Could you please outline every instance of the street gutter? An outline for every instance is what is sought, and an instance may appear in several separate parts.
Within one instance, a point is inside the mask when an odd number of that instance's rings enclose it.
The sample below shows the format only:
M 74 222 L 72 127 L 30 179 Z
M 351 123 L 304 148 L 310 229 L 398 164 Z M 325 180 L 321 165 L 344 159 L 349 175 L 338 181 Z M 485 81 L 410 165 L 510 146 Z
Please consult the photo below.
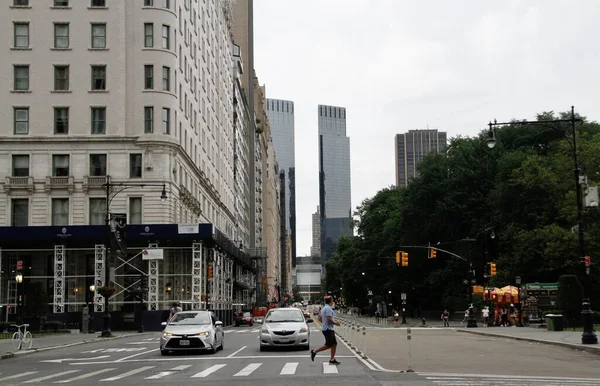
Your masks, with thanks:
M 125 334 L 112 337 L 104 337 L 106 338 L 99 337 L 91 339 L 70 343 L 58 345 L 34 348 L 25 351 L 9 352 L 0 355 L 0 360 L 32 354 L 38 352 L 48 351 L 48 350 L 64 348 L 103 341 L 113 340 L 125 338 L 133 336 L 138 336 L 147 335 L 155 332 L 145 332 L 143 333 L 137 333 Z

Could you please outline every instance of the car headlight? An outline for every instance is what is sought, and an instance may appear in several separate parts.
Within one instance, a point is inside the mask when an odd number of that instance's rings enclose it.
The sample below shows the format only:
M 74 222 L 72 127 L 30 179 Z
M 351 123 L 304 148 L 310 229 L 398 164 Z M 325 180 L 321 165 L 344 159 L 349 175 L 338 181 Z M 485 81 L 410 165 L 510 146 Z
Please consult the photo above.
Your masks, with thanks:
M 308 332 L 308 329 L 305 327 L 304 327 L 300 329 L 299 332 L 304 333 L 304 332 Z
M 163 337 L 168 337 L 172 336 L 172 333 L 169 333 L 165 332 L 164 334 L 163 332 Z
M 206 337 L 210 336 L 210 331 L 205 331 L 207 332 L 201 332 L 197 335 L 202 336 L 206 336 Z
M 261 333 L 269 333 L 269 330 L 267 328 L 263 328 L 261 331 Z

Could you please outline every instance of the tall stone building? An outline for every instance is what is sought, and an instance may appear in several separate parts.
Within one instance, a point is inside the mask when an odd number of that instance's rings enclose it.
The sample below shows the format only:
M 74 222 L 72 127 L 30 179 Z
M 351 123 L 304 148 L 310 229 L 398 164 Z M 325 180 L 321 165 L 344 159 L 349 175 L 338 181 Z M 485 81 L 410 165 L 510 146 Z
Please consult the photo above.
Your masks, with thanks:
M 410 130 L 406 133 L 402 134 L 397 134 L 394 141 L 395 153 L 396 185 L 400 187 L 406 187 L 411 179 L 418 175 L 417 167 L 420 161 L 430 152 L 440 152 L 445 150 L 447 145 L 447 133 L 432 129 L 424 130 Z

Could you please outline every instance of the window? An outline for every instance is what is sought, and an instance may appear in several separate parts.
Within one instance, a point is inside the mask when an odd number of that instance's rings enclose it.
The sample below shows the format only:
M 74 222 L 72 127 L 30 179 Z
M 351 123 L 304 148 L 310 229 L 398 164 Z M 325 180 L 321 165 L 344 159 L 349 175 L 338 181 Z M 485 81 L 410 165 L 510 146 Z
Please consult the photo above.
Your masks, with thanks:
M 92 90 L 106 90 L 106 65 L 93 65 L 92 68 L 92 84 L 91 86 Z
M 142 197 L 129 197 L 129 219 L 128 224 L 142 224 Z
M 29 155 L 12 155 L 12 177 L 29 177 Z
M 52 198 L 52 226 L 62 226 L 69 225 L 69 198 Z
M 170 8 L 170 0 L 163 0 L 163 7 L 166 8 Z
M 69 6 L 69 1 L 67 0 L 54 0 L 54 7 L 65 7 Z
M 170 109 L 168 108 L 163 108 L 162 111 L 162 133 L 165 134 L 169 134 L 170 132 Z
M 104 225 L 106 220 L 106 198 L 90 198 L 89 203 L 89 225 Z
M 106 130 L 106 107 L 91 107 L 91 134 L 105 134 Z
M 92 41 L 91 39 L 92 48 L 98 49 L 102 49 L 106 48 L 106 24 L 92 24 L 91 27 Z
M 28 134 L 29 124 L 29 107 L 14 107 L 14 134 Z
M 12 199 L 12 213 L 11 226 L 28 226 L 29 214 L 29 199 Z
M 153 23 L 145 23 L 144 26 L 144 34 L 145 38 L 144 43 L 144 47 L 148 48 L 153 47 Z
M 145 65 L 144 68 L 144 88 L 147 89 L 153 89 L 153 73 L 154 69 L 153 65 Z
M 162 89 L 165 91 L 170 91 L 170 68 L 165 66 L 163 66 L 162 71 Z
M 144 0 L 144 6 L 153 6 L 153 0 Z
M 57 177 L 69 177 L 69 155 L 52 155 L 52 176 Z
M 68 134 L 69 122 L 69 107 L 54 107 L 54 134 Z
M 90 163 L 89 175 L 95 177 L 99 177 L 106 176 L 107 158 L 106 154 L 91 154 L 89 159 Z
M 141 178 L 142 176 L 142 154 L 130 154 L 130 178 Z
M 16 6 L 28 6 L 29 4 L 29 0 L 13 0 L 13 5 Z
M 29 23 L 14 23 L 14 48 L 29 48 Z
M 170 28 L 171 27 L 164 25 L 162 27 L 162 48 L 165 49 L 170 49 Z
M 91 6 L 94 7 L 106 7 L 106 4 L 105 0 L 91 0 Z
M 25 91 L 29 90 L 29 65 L 14 65 L 13 70 L 14 68 L 14 87 L 13 87 L 15 91 Z
M 64 49 L 69 48 L 69 23 L 54 23 L 54 48 L 60 49 Z
M 153 133 L 153 113 L 154 115 L 153 107 L 147 106 L 145 107 L 144 108 L 144 132 L 147 133 Z
M 61 65 L 54 65 L 54 91 L 65 91 L 69 90 L 69 66 Z

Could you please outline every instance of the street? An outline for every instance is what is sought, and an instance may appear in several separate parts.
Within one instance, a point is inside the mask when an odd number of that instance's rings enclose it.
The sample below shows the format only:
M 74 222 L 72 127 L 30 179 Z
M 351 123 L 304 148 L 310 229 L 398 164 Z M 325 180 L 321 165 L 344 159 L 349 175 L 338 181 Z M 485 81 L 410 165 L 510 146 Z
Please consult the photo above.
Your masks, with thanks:
M 72 383 L 78 385 L 104 383 L 127 384 L 147 384 L 151 383 L 174 384 L 187 384 L 195 380 L 210 384 L 279 385 L 284 381 L 288 384 L 302 385 L 326 380 L 330 384 L 380 385 L 372 373 L 350 350 L 340 343 L 337 357 L 341 366 L 328 365 L 329 352 L 320 353 L 311 363 L 309 351 L 273 351 L 259 352 L 258 339 L 259 326 L 249 327 L 226 328 L 224 350 L 215 354 L 201 353 L 181 353 L 162 357 L 157 347 L 160 333 L 143 335 L 52 350 L 0 361 L 0 385 L 37 383 L 46 384 Z M 312 325 L 311 336 L 311 348 L 322 345 L 323 338 L 319 330 Z M 421 379 L 415 374 L 407 374 L 398 385 L 416 383 L 405 381 Z

